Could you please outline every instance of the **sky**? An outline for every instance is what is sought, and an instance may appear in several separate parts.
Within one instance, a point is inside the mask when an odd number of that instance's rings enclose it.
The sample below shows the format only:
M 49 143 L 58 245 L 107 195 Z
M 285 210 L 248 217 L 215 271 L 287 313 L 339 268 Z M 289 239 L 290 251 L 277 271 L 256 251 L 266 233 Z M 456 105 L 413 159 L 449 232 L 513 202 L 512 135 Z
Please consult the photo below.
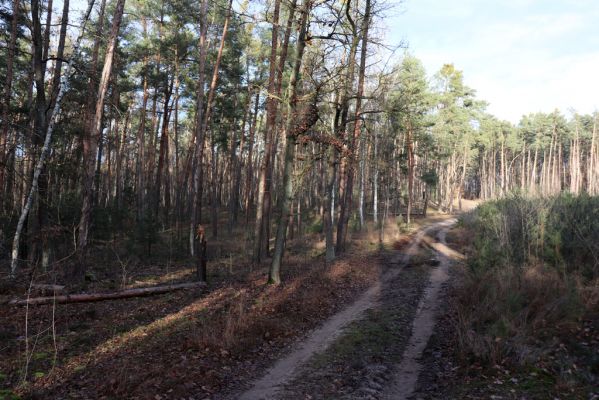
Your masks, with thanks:
M 391 44 L 406 43 L 409 52 L 421 60 L 431 76 L 445 63 L 451 63 L 464 72 L 465 83 L 477 91 L 477 97 L 490 103 L 487 111 L 501 119 L 517 123 L 522 115 L 534 112 L 551 112 L 557 108 L 565 114 L 572 112 L 589 113 L 599 109 L 599 0 L 406 0 L 384 17 L 387 28 L 386 41 Z

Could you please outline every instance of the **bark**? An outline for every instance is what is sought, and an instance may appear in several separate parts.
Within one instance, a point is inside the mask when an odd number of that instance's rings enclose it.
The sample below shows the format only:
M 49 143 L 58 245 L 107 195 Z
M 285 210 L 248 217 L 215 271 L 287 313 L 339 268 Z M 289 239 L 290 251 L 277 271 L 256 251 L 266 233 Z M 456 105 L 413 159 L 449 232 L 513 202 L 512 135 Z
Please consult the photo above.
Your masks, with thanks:
M 379 176 L 378 155 L 378 135 L 375 131 L 374 138 L 374 151 L 373 149 L 374 157 L 374 163 L 373 161 L 374 166 L 373 177 L 373 216 L 374 224 L 378 225 L 379 222 L 378 211 L 379 192 L 378 187 Z
M 116 174 L 115 178 L 116 182 L 115 189 L 115 196 L 118 208 L 121 208 L 123 204 L 123 193 L 124 181 L 122 172 L 123 168 L 123 155 L 127 153 L 126 144 L 127 132 L 130 118 L 131 114 L 131 110 L 128 110 L 126 114 L 124 125 L 122 130 L 122 134 L 119 141 L 117 145 L 116 166 Z
M 225 19 L 220 42 L 215 62 L 210 86 L 206 103 L 206 110 L 202 120 L 201 133 L 202 147 L 207 133 L 212 111 L 212 107 L 216 93 L 216 89 L 218 81 L 220 64 L 221 62 L 231 16 L 232 4 L 232 0 L 230 0 L 228 5 L 226 18 Z M 203 174 L 203 164 L 200 162 L 197 173 L 201 175 Z M 201 198 L 203 189 L 202 186 L 202 181 L 200 181 L 199 192 L 198 198 Z M 213 227 L 213 233 L 215 237 L 217 236 L 216 225 L 214 220 Z M 213 207 L 216 203 L 216 199 L 213 197 Z M 213 218 L 215 217 L 213 212 Z
M 202 173 L 201 164 L 203 162 L 204 134 L 202 127 L 204 112 L 204 95 L 205 73 L 207 49 L 208 44 L 207 39 L 208 23 L 207 19 L 208 9 L 208 0 L 202 0 L 200 7 L 200 27 L 199 50 L 198 69 L 199 73 L 197 82 L 196 93 L 195 139 L 195 147 L 192 160 L 191 171 L 193 174 L 193 188 L 191 196 L 191 213 L 189 235 L 191 256 L 199 253 L 198 244 L 194 239 L 197 227 L 199 226 L 201 219 L 201 200 L 202 194 L 201 187 Z
M 240 185 L 241 181 L 241 162 L 240 158 L 237 154 L 238 142 L 238 136 L 240 137 L 240 144 L 239 142 L 240 154 L 243 150 L 245 135 L 245 129 L 252 98 L 248 92 L 246 99 L 246 103 L 244 107 L 244 112 L 240 128 L 240 132 L 239 136 L 236 124 L 233 124 L 233 127 L 231 135 L 230 154 L 230 188 L 229 211 L 228 233 L 231 234 L 238 221 Z M 237 97 L 234 104 L 237 105 Z
M 275 116 L 273 131 L 271 131 L 271 142 L 269 166 L 266 171 L 265 190 L 263 221 L 263 251 L 265 256 L 270 256 L 271 221 L 272 205 L 273 199 L 272 195 L 273 187 L 273 176 L 275 169 L 275 161 L 277 157 L 277 151 L 280 136 L 274 134 L 279 123 Z M 280 53 L 275 80 L 275 96 L 272 98 L 273 102 L 273 113 L 276 117 L 279 114 L 278 107 L 280 101 L 283 75 L 287 55 L 289 40 L 294 18 L 297 0 L 292 0 L 289 8 L 289 12 L 284 40 L 280 49 Z
M 36 158 L 44 140 L 46 123 L 45 113 L 46 107 L 45 84 L 45 80 L 44 43 L 42 35 L 41 22 L 41 9 L 39 0 L 32 0 L 31 5 L 32 29 L 32 56 L 34 80 L 36 89 L 35 92 L 35 101 L 33 109 L 33 133 L 31 153 Z M 43 168 L 39 178 L 37 198 L 34 204 L 33 214 L 29 221 L 28 229 L 29 241 L 29 260 L 33 264 L 38 256 L 39 250 L 44 248 L 44 241 L 39 241 L 43 236 L 42 232 L 46 224 L 46 210 L 47 174 Z M 33 167 L 28 175 L 33 179 Z
M 411 223 L 411 218 L 413 199 L 414 175 L 414 152 L 413 135 L 412 128 L 411 124 L 408 124 L 408 128 L 406 132 L 407 161 L 408 167 L 408 185 L 407 206 L 406 223 L 409 224 Z
M 92 59 L 91 57 L 87 89 L 87 103 L 84 116 L 84 135 L 82 138 L 82 147 L 85 140 L 85 133 L 90 130 L 93 122 L 94 111 L 97 89 L 97 71 L 100 46 L 104 28 L 104 19 L 106 0 L 101 0 L 98 18 L 98 24 L 94 33 L 94 38 L 95 38 L 92 50 Z
M 52 88 L 50 92 L 51 95 L 49 103 L 49 110 L 53 109 L 60 84 L 60 79 L 62 68 L 66 35 L 68 23 L 68 17 L 70 1 L 68 0 L 63 0 L 63 8 L 59 38 L 52 82 Z
M 365 143 L 366 139 L 361 131 L 359 142 L 359 187 L 359 207 L 358 205 L 359 217 L 360 229 L 362 229 L 365 223 L 364 211 L 365 193 L 365 173 L 366 175 L 365 166 Z
M 154 189 L 155 190 L 154 197 L 154 213 L 157 218 L 160 206 L 161 191 L 162 181 L 164 173 L 164 167 L 168 153 L 168 128 L 170 117 L 169 104 L 174 85 L 174 80 L 171 80 L 170 84 L 165 84 L 165 91 L 163 116 L 159 152 L 159 157 Z
M 331 174 L 330 181 L 326 183 L 326 198 L 324 214 L 324 223 L 326 254 L 325 257 L 326 262 L 332 262 L 335 258 L 335 248 L 333 231 L 334 223 L 333 219 L 334 211 L 334 190 L 336 182 L 336 175 L 337 171 L 336 164 L 337 163 L 336 156 L 336 149 L 330 149 L 331 157 Z
M 253 204 L 253 184 L 252 186 L 254 172 L 253 171 L 253 151 L 255 140 L 255 134 L 257 127 L 258 119 L 258 112 L 260 101 L 260 91 L 256 89 L 256 91 L 253 115 L 253 119 L 250 125 L 250 128 L 248 140 L 248 151 L 246 173 L 246 180 L 245 187 L 246 193 L 245 198 L 246 224 L 249 224 L 250 211 Z
M 87 247 L 91 221 L 91 215 L 93 206 L 94 190 L 93 183 L 95 162 L 94 161 L 101 134 L 102 120 L 104 108 L 104 102 L 108 87 L 108 83 L 111 76 L 114 56 L 125 4 L 125 0 L 118 0 L 116 5 L 108 44 L 102 72 L 98 87 L 94 119 L 85 138 L 83 150 L 84 158 L 84 169 L 82 179 L 82 193 L 83 201 L 79 225 L 78 238 L 78 247 L 83 250 Z
M 28 196 L 20 216 L 13 241 L 13 246 L 11 256 L 11 276 L 14 276 L 17 268 L 20 246 L 20 239 L 24 224 L 32 205 L 34 194 L 36 193 L 40 175 L 44 167 L 50 148 L 52 136 L 58 116 L 60 113 L 61 101 L 64 95 L 69 90 L 69 79 L 73 63 L 69 62 L 67 69 L 61 79 L 60 87 L 55 104 L 52 111 L 49 123 L 46 129 L 44 144 L 36 166 Z M 94 0 L 89 0 L 79 35 L 74 43 L 71 59 L 75 58 L 78 54 L 82 38 L 93 6 Z
M 296 132 L 293 128 L 294 120 L 298 106 L 298 99 L 297 94 L 300 77 L 300 70 L 304 51 L 306 43 L 307 25 L 308 16 L 310 12 L 312 0 L 304 0 L 300 12 L 301 13 L 294 65 L 290 80 L 287 99 L 288 97 L 287 117 L 285 131 L 287 135 L 287 141 L 285 149 L 283 172 L 283 183 L 280 194 L 278 207 L 279 211 L 279 218 L 275 242 L 275 248 L 272 262 L 269 273 L 269 282 L 273 284 L 279 284 L 281 280 L 280 277 L 280 270 L 285 244 L 285 239 L 293 195 L 292 178 L 292 172 L 296 140 L 299 134 L 305 133 L 306 130 L 310 128 L 312 124 L 302 124 L 300 132 Z
M 42 57 L 44 70 L 46 69 L 47 63 L 50 40 L 52 14 L 53 0 L 48 0 L 46 7 L 47 11 L 46 16 L 46 20 L 44 32 L 43 45 L 43 53 Z
M 204 287 L 206 283 L 200 282 L 192 282 L 188 283 L 184 283 L 145 288 L 140 288 L 128 289 L 116 292 L 85 294 L 76 294 L 42 297 L 38 297 L 20 300 L 11 300 L 8 305 L 16 306 L 39 305 L 65 304 L 70 303 L 79 303 L 103 301 L 162 294 L 184 289 L 190 289 Z
M 146 119 L 146 108 L 149 97 L 148 86 L 148 56 L 145 54 L 143 62 L 143 88 L 142 101 L 140 113 L 140 122 L 137 134 L 136 182 L 136 199 L 137 217 L 138 221 L 142 220 L 145 210 L 145 198 L 144 194 L 145 186 L 145 174 L 144 170 L 145 158 L 145 141 Z M 141 21 L 144 39 L 147 35 L 147 23 L 144 17 Z
M 277 108 L 276 91 L 276 60 L 278 44 L 278 32 L 280 8 L 281 0 L 275 0 L 272 19 L 271 42 L 271 49 L 269 61 L 268 97 L 266 104 L 266 128 L 264 137 L 265 147 L 265 152 L 260 171 L 258 189 L 258 199 L 254 231 L 254 246 L 253 261 L 258 264 L 265 255 L 265 246 L 268 246 L 268 237 L 266 237 L 265 226 L 269 221 L 267 221 L 268 215 L 265 211 L 269 208 L 267 204 L 270 200 L 270 195 L 269 191 L 270 185 L 268 181 L 274 147 L 274 132 L 276 125 L 276 112 Z
M 2 110 L 2 122 L 0 128 L 0 193 L 3 193 L 6 174 L 6 170 L 8 155 L 7 147 L 9 127 L 9 117 L 11 105 L 12 93 L 12 85 L 17 33 L 17 28 L 19 16 L 20 0 L 13 0 L 12 5 L 12 12 L 10 40 L 8 46 L 8 52 L 6 62 L 6 72 L 4 98 Z M 5 206 L 1 202 L 0 207 Z
M 593 125 L 593 129 L 591 141 L 591 146 L 589 152 L 589 159 L 588 176 L 587 183 L 588 187 L 587 192 L 592 195 L 597 195 L 599 192 L 599 158 L 597 140 L 597 118 L 596 116 Z
M 174 122 L 173 126 L 174 140 L 174 146 L 175 168 L 174 172 L 175 202 L 175 211 L 176 215 L 175 220 L 177 236 L 177 239 L 180 239 L 180 224 L 182 220 L 182 200 L 183 188 L 180 184 L 179 132 L 178 126 L 179 126 L 178 116 L 179 112 L 179 90 L 180 86 L 179 71 L 180 71 L 179 64 L 179 56 L 177 48 L 175 46 L 175 65 L 174 78 L 175 82 L 174 87 L 175 94 L 174 105 Z
M 345 79 L 340 109 L 338 110 L 339 120 L 337 127 L 339 130 L 339 135 L 350 142 L 350 151 L 352 150 L 351 141 L 351 136 L 347 138 L 346 130 L 348 121 L 350 91 L 353 85 L 357 49 L 360 39 L 358 35 L 356 26 L 351 16 L 351 1 L 347 1 L 345 9 L 346 17 L 351 28 L 352 39 L 348 55 L 348 62 L 347 72 Z M 340 204 L 339 217 L 337 223 L 336 252 L 341 254 L 345 249 L 345 244 L 349 215 L 347 191 L 350 177 L 351 161 L 348 157 L 344 157 L 341 161 L 339 176 L 339 206 Z

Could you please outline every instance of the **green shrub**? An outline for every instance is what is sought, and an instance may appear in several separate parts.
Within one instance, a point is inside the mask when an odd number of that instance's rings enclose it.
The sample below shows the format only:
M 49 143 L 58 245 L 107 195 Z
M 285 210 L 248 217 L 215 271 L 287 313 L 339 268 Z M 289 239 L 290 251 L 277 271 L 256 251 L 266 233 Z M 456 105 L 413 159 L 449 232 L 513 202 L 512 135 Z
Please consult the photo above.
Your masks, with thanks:
M 508 360 L 531 366 L 547 353 L 559 331 L 569 332 L 569 327 L 576 326 L 584 317 L 596 312 L 597 302 L 596 290 L 599 258 L 599 198 L 582 195 L 577 197 L 567 194 L 552 198 L 527 198 L 517 194 L 503 199 L 482 204 L 477 209 L 462 217 L 460 223 L 471 233 L 473 249 L 463 283 L 455 297 L 457 350 L 462 359 L 474 358 L 492 365 Z
M 480 272 L 485 270 L 509 265 L 519 267 L 540 262 L 550 266 L 563 273 L 580 272 L 588 281 L 597 278 L 599 269 L 599 202 L 599 197 L 563 195 L 553 198 L 527 198 L 517 194 L 503 199 L 483 204 L 461 221 L 475 234 L 474 242 L 475 256 L 470 259 L 471 270 Z

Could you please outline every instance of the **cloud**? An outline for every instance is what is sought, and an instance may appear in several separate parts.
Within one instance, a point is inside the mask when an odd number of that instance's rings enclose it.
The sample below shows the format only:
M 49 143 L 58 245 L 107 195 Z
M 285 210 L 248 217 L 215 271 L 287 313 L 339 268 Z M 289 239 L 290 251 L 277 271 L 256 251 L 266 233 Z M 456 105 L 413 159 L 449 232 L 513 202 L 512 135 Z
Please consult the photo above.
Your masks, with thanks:
M 596 34 L 596 21 L 599 16 L 599 5 L 586 0 L 576 0 L 568 2 L 529 0 L 507 0 L 496 4 L 471 0 L 457 0 L 440 7 L 433 6 L 433 0 L 411 1 L 406 4 L 407 11 L 394 25 L 398 27 L 392 31 L 392 36 L 402 35 L 410 41 L 411 51 L 422 60 L 430 74 L 436 72 L 442 64 L 451 62 L 464 72 L 466 84 L 477 90 L 479 97 L 490 102 L 489 111 L 504 119 L 517 122 L 522 114 L 538 111 L 551 111 L 556 107 L 566 112 L 571 106 L 581 112 L 591 112 L 597 109 L 599 88 L 599 38 Z

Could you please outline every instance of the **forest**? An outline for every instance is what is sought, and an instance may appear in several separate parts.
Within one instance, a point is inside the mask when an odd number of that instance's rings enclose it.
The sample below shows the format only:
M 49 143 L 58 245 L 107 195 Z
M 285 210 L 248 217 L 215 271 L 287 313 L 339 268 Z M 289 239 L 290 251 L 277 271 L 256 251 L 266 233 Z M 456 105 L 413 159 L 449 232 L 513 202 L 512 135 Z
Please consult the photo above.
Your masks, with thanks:
M 599 244 L 599 115 L 560 111 L 524 113 L 517 125 L 489 114 L 488 103 L 467 85 L 468 73 L 449 61 L 432 72 L 405 46 L 386 43 L 384 21 L 394 6 L 382 0 L 60 0 L 0 0 L 0 211 L 0 398 L 276 398 L 269 392 L 251 391 L 250 386 L 297 339 L 328 321 L 378 283 L 398 292 L 382 293 L 382 312 L 370 304 L 337 329 L 342 338 L 318 351 L 307 372 L 297 373 L 278 398 L 406 398 L 414 392 L 388 392 L 384 382 L 397 380 L 394 366 L 406 360 L 412 320 L 418 327 L 418 298 L 428 299 L 427 282 L 451 300 L 439 317 L 454 329 L 446 336 L 431 327 L 429 345 L 445 349 L 435 366 L 445 381 L 468 382 L 462 392 L 434 383 L 438 392 L 426 393 L 435 376 L 410 377 L 421 398 L 485 398 L 490 393 L 524 393 L 526 398 L 596 398 L 599 370 Z M 540 362 L 554 347 L 571 348 L 559 340 L 569 328 L 583 335 L 562 364 Z M 515 376 L 488 378 L 514 383 L 514 387 L 481 389 L 470 365 Z M 361 368 L 348 372 L 353 346 L 369 348 Z M 373 383 L 364 390 L 341 379 L 335 388 L 336 370 Z M 435 271 L 450 268 L 450 290 L 434 286 Z M 390 376 L 375 380 L 372 360 L 381 358 Z M 326 379 L 316 380 L 318 365 L 327 365 Z M 529 386 L 516 374 L 540 376 Z M 397 298 L 412 306 L 398 312 Z M 576 378 L 564 379 L 565 369 L 579 373 Z M 556 329 L 544 339 L 537 330 Z M 459 364 L 457 372 L 442 362 Z M 508 346 L 510 336 L 523 339 Z

